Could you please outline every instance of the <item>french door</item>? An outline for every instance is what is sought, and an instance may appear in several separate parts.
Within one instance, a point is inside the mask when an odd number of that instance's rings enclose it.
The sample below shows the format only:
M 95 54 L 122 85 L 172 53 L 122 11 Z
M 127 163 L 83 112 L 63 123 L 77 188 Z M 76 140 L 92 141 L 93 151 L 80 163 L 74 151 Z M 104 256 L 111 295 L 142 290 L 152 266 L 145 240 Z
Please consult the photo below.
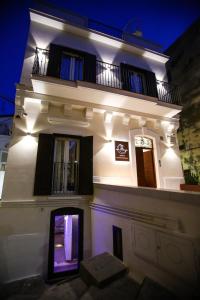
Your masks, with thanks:
M 73 80 L 71 81 L 78 80 L 83 80 L 83 58 L 77 55 L 69 53 L 63 53 L 61 60 L 61 65 L 60 78 L 66 80 Z
M 79 146 L 79 140 L 70 138 L 64 138 L 56 138 L 55 143 L 54 159 L 53 178 L 53 193 L 63 193 L 76 192 L 78 188 L 78 168 Z

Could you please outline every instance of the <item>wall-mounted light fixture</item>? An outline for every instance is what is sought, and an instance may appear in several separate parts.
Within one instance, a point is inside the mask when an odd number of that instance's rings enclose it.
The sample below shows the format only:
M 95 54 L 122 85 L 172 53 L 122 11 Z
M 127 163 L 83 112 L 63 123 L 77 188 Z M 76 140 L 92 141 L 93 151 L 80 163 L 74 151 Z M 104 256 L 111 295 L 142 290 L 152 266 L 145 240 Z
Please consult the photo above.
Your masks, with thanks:
M 172 132 L 174 129 L 174 124 L 169 124 L 168 128 L 167 129 L 168 132 Z
M 173 133 L 169 134 L 167 134 L 166 137 L 167 143 L 169 147 L 171 147 L 175 145 L 176 145 L 176 135 Z
M 17 107 L 16 110 L 15 117 L 18 118 L 26 117 L 28 115 L 24 110 L 22 107 Z

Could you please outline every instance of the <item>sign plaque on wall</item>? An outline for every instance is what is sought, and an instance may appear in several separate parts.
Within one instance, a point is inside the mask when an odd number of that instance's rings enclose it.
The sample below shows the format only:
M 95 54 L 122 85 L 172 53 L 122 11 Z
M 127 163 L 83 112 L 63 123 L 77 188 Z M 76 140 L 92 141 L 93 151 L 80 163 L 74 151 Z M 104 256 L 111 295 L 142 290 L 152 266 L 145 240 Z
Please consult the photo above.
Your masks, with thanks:
M 115 160 L 118 161 L 129 161 L 129 149 L 128 142 L 119 141 L 115 141 Z

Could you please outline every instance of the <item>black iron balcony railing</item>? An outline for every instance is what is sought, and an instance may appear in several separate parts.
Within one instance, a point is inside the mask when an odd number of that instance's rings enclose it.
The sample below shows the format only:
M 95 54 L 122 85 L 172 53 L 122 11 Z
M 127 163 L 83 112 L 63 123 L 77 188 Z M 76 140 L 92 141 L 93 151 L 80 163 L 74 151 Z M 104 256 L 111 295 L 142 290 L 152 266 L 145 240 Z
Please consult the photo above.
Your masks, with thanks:
M 42 49 L 37 47 L 35 53 L 34 63 L 33 65 L 32 74 L 43 75 L 44 77 L 47 73 L 47 69 L 49 60 L 49 50 L 45 49 Z
M 180 105 L 181 105 L 181 99 L 180 90 L 178 86 L 173 84 L 170 84 L 166 82 L 157 80 L 157 84 L 158 98 L 160 101 L 173 104 Z
M 120 67 L 116 65 L 106 63 L 101 61 L 97 61 L 96 64 L 96 83 L 98 84 L 121 89 L 122 87 L 121 80 Z
M 121 71 L 120 66 L 104 62 L 97 60 L 96 63 L 96 82 L 97 84 L 115 88 L 120 89 L 124 89 L 122 80 L 121 75 Z M 157 86 L 157 94 L 158 100 L 167 103 L 172 104 L 181 105 L 181 99 L 179 90 L 178 86 L 170 84 L 166 82 L 157 80 L 156 82 Z M 47 74 L 47 70 L 49 59 L 49 51 L 45 49 L 36 48 L 36 50 L 33 67 L 32 73 L 37 75 L 46 76 Z M 130 89 L 132 92 L 140 94 L 145 94 L 145 88 L 141 86 L 140 78 L 136 78 L 136 84 L 135 89 Z M 133 79 L 133 72 L 126 73 L 125 79 L 130 85 Z
M 53 174 L 52 189 L 52 193 L 55 194 L 75 193 L 75 195 L 78 191 L 78 164 L 77 160 L 72 162 L 65 163 L 61 162 L 55 162 L 53 168 Z

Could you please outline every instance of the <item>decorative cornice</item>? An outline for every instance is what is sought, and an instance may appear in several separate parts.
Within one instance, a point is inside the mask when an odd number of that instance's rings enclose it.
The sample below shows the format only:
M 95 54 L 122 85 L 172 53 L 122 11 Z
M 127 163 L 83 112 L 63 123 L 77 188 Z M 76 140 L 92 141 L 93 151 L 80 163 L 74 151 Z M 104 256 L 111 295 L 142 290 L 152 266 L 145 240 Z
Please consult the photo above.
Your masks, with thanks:
M 90 125 L 89 122 L 81 120 L 70 119 L 57 117 L 49 117 L 47 118 L 49 123 L 53 125 L 69 125 L 77 127 L 88 127 Z
M 160 121 L 167 121 L 173 123 L 178 122 L 178 118 L 173 117 L 171 118 L 152 114 L 143 112 L 135 111 L 121 107 L 107 106 L 109 105 L 93 103 L 85 101 L 71 99 L 67 99 L 62 97 L 43 94 L 36 92 L 34 92 L 32 87 L 21 84 L 17 84 L 16 90 L 17 90 L 16 98 L 21 97 L 29 97 L 51 102 L 56 102 L 60 103 L 64 105 L 67 103 L 67 105 L 72 105 L 74 106 L 79 105 L 92 108 L 93 109 L 99 109 L 104 111 L 115 112 L 121 113 L 133 116 L 139 116 L 157 120 Z M 60 79 L 51 78 L 46 76 L 42 77 L 38 75 L 32 75 L 32 79 L 43 81 L 50 80 L 55 82 L 53 83 L 61 84 L 62 80 Z M 84 82 L 78 81 L 79 86 L 91 88 L 104 89 L 108 89 L 108 87 L 98 87 L 100 86 L 93 83 Z M 67 82 L 68 86 L 78 87 L 74 82 Z M 116 89 L 110 87 L 112 93 L 116 93 Z M 125 93 L 125 91 L 121 90 L 117 92 Z M 66 81 L 62 84 L 66 86 L 66 82 Z M 150 96 L 145 96 L 151 98 Z M 126 92 L 129 93 L 131 92 Z
M 181 227 L 178 219 L 156 214 L 152 214 L 142 211 L 135 210 L 125 209 L 118 207 L 113 207 L 105 205 L 95 203 L 91 203 L 90 206 L 91 209 L 105 213 L 118 216 L 136 221 L 150 225 L 157 226 L 155 227 L 166 229 L 170 231 L 177 232 L 181 232 Z

